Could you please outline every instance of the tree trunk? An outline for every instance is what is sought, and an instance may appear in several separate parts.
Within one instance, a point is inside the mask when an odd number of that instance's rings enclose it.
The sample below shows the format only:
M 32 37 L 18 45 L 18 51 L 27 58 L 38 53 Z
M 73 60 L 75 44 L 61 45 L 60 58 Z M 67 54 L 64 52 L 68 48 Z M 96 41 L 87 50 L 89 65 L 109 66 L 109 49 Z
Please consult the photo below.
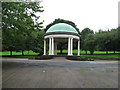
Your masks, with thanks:
M 28 56 L 29 54 L 29 49 L 28 51 Z
M 86 53 L 87 55 L 87 51 L 86 49 Z
M 114 49 L 114 53 L 115 55 L 115 51 Z
M 90 51 L 90 54 L 93 55 L 94 51 Z
M 22 55 L 24 55 L 24 50 L 22 50 Z
M 62 49 L 60 49 L 60 54 L 62 54 Z
M 106 51 L 106 54 L 108 54 L 108 51 Z
M 11 49 L 10 54 L 12 57 L 12 51 Z

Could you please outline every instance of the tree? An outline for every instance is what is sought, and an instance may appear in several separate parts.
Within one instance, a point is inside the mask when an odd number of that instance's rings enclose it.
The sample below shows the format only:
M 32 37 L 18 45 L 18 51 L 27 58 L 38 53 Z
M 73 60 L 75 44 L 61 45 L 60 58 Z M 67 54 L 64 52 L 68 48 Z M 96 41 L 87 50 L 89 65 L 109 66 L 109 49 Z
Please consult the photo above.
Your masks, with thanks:
M 93 54 L 96 46 L 94 45 L 96 44 L 95 41 L 94 34 L 88 34 L 85 39 L 84 41 L 85 49 L 90 51 L 90 54 Z
M 118 41 L 119 41 L 118 37 L 118 33 L 116 29 L 111 29 L 111 31 L 102 31 L 102 30 L 97 33 L 95 33 L 94 37 L 95 35 L 95 39 L 97 50 L 102 50 L 106 51 L 106 54 L 108 54 L 108 51 L 114 51 L 115 54 L 115 52 L 118 48 Z
M 35 41 L 32 39 L 35 39 L 38 34 L 38 32 L 42 32 L 41 31 L 42 26 L 41 26 L 43 22 L 39 22 L 38 19 L 41 17 L 36 15 L 37 12 L 41 12 L 45 11 L 41 9 L 44 8 L 40 6 L 40 2 L 3 2 L 2 5 L 2 14 L 3 12 L 2 21 L 2 31 L 3 39 L 2 37 L 3 46 L 3 50 L 9 50 L 11 51 L 11 55 L 12 55 L 12 51 L 17 51 L 22 50 L 23 53 L 24 50 L 31 49 L 32 44 L 31 46 L 32 41 Z
M 81 32 L 81 49 L 86 51 L 86 55 L 87 53 L 87 49 L 85 45 L 86 40 L 85 42 L 85 40 L 88 34 L 93 34 L 94 33 L 93 30 L 92 30 L 88 28 L 84 28 Z
M 109 48 L 110 51 L 114 51 L 114 54 L 116 50 L 117 52 L 118 48 L 118 40 L 119 42 L 118 34 L 118 30 L 116 29 L 110 29 L 112 30 L 108 32 L 110 40 L 111 40 Z
M 32 46 L 33 44 L 32 48 L 33 46 L 32 50 L 37 53 L 39 53 L 39 55 L 43 55 L 43 53 L 44 47 L 43 49 L 44 45 L 43 47 L 44 43 L 42 42 L 44 42 L 44 38 L 43 37 L 44 33 L 45 32 L 41 31 L 34 40 Z

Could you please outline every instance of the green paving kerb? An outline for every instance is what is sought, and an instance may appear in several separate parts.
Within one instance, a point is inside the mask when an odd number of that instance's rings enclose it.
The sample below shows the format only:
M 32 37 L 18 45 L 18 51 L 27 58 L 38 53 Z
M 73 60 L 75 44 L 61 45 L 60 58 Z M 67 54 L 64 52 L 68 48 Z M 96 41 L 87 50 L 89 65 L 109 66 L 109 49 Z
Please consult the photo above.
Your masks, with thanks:
M 77 33 L 78 34 L 77 30 L 72 26 L 68 24 L 64 23 L 59 23 L 57 24 L 56 24 L 50 27 L 46 32 L 46 33 L 53 32 L 68 32 Z

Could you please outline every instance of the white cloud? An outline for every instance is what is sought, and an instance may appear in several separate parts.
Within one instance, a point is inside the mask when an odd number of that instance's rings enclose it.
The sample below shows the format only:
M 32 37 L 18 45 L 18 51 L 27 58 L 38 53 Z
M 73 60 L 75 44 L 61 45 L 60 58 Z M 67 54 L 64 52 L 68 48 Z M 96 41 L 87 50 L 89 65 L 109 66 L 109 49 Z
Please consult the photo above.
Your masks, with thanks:
M 88 27 L 93 30 L 96 31 L 100 29 L 107 30 L 107 29 L 116 28 L 118 25 L 118 1 L 120 0 L 42 0 L 44 1 L 40 4 L 43 6 L 45 11 L 41 14 L 41 17 L 44 21 L 45 19 L 44 26 L 45 26 L 52 22 L 55 19 L 59 18 L 68 20 L 72 21 L 77 25 L 80 30 L 80 31 L 86 27 Z

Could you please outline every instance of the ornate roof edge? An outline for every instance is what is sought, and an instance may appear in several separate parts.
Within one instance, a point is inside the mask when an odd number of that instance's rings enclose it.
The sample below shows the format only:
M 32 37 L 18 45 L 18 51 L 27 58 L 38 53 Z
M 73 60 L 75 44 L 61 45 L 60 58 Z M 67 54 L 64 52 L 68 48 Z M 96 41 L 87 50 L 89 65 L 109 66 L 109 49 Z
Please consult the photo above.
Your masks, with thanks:
M 48 32 L 50 33 L 45 33 L 44 36 L 51 35 L 60 34 L 73 35 L 80 37 L 81 35 L 76 33 L 68 32 Z

